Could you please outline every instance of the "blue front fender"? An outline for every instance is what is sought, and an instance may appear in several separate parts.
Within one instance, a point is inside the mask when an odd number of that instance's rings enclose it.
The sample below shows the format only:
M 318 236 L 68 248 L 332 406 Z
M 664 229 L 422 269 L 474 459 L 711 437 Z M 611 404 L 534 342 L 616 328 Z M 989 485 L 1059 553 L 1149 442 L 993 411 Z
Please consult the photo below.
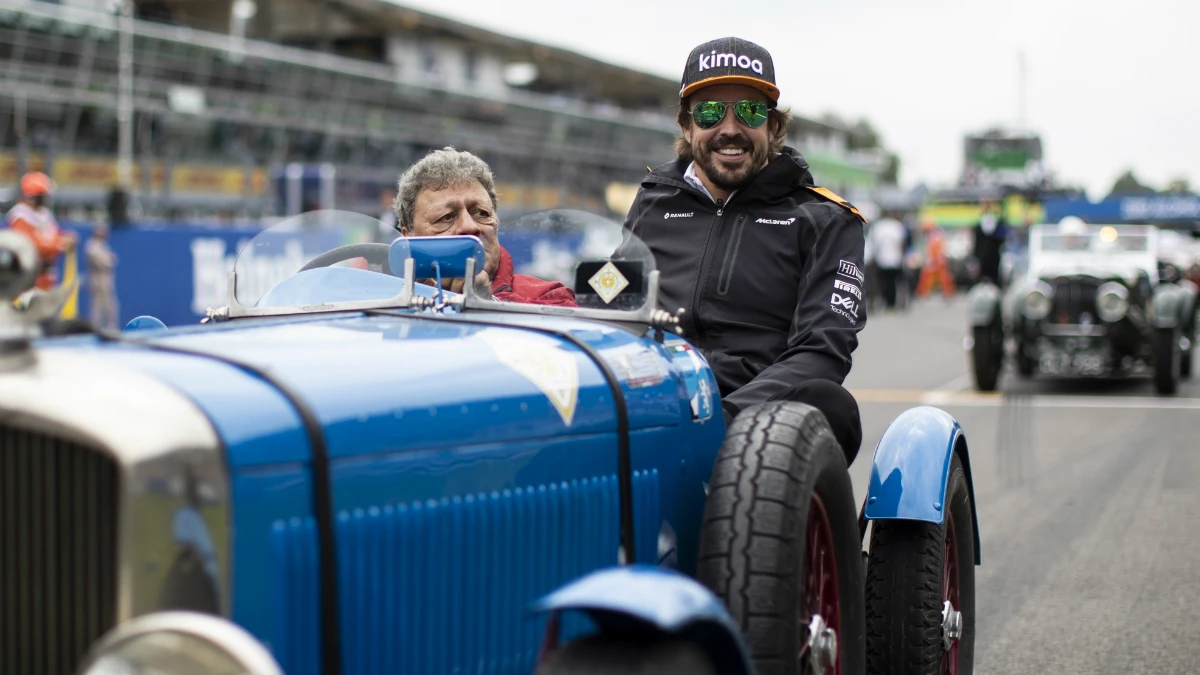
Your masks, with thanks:
M 601 631 L 656 630 L 676 635 L 697 644 L 710 658 L 720 675 L 750 675 L 753 671 L 748 650 L 741 638 L 737 625 L 718 598 L 693 579 L 675 571 L 648 565 L 635 565 L 597 571 L 552 592 L 535 603 L 533 609 L 538 612 L 583 611 L 594 621 Z
M 899 519 L 942 523 L 947 481 L 953 455 L 957 453 L 965 471 L 971 505 L 976 565 L 981 563 L 980 538 L 973 485 L 965 435 L 956 420 L 943 410 L 927 406 L 906 410 L 892 422 L 877 445 L 872 464 L 865 514 L 867 520 Z

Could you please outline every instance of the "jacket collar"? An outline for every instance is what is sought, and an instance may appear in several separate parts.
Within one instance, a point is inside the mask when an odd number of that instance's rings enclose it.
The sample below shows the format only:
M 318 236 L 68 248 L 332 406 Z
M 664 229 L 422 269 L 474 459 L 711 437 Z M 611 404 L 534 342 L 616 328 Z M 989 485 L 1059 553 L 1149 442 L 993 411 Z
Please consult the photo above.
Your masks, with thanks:
M 492 282 L 492 292 L 497 293 L 506 291 L 513 292 L 514 274 L 514 264 L 511 255 L 503 246 L 499 246 L 500 257 L 495 276 Z

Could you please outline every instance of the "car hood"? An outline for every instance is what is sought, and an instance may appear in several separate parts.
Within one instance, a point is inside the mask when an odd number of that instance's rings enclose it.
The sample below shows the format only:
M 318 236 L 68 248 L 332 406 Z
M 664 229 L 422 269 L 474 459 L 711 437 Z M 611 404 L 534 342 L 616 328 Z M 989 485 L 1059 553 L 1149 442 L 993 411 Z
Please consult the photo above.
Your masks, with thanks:
M 71 349 L 91 353 L 95 358 L 116 360 L 170 384 L 198 403 L 228 442 L 259 449 L 230 458 L 234 464 L 265 464 L 301 460 L 307 453 L 295 456 L 270 442 L 253 443 L 255 436 L 295 425 L 295 413 L 277 403 L 263 405 L 267 382 L 221 360 L 245 362 L 270 373 L 303 400 L 324 426 L 331 458 L 615 432 L 611 389 L 593 360 L 569 340 L 537 330 L 548 328 L 567 331 L 599 352 L 623 381 L 632 429 L 679 424 L 688 406 L 681 379 L 672 372 L 670 356 L 662 346 L 611 325 L 568 319 L 514 316 L 499 317 L 491 324 L 422 317 L 349 315 L 234 322 L 213 327 L 124 333 L 118 343 L 89 338 L 52 339 L 39 343 L 39 348 Z M 165 352 L 153 346 L 205 354 L 201 356 Z

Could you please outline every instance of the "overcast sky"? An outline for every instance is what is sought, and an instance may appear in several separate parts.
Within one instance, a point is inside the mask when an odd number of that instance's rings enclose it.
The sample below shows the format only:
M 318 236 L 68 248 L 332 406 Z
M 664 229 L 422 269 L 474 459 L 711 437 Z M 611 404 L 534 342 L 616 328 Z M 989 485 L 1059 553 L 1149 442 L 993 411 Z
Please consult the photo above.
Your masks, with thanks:
M 1142 181 L 1160 188 L 1175 176 L 1200 186 L 1200 12 L 1197 0 L 1142 0 L 1138 3 L 1095 0 L 687 0 L 394 0 L 401 4 L 676 79 L 691 48 L 708 39 L 734 34 L 765 46 L 773 55 L 783 103 L 810 117 L 829 111 L 846 118 L 866 117 L 882 134 L 887 145 L 903 157 L 902 183 L 949 184 L 960 172 L 963 133 L 1018 120 L 1018 51 L 1026 54 L 1027 123 L 1043 137 L 1047 165 L 1064 180 L 1085 186 L 1094 199 L 1105 194 L 1118 174 L 1131 167 Z

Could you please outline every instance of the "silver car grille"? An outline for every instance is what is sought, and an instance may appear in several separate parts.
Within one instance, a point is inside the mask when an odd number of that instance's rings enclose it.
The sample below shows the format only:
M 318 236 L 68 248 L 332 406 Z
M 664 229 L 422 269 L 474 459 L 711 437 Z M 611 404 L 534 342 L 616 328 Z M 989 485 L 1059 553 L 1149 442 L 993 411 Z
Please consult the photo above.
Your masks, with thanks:
M 119 471 L 110 457 L 78 443 L 0 424 L 0 673 L 31 675 L 74 673 L 90 645 L 115 624 L 116 612 Z

